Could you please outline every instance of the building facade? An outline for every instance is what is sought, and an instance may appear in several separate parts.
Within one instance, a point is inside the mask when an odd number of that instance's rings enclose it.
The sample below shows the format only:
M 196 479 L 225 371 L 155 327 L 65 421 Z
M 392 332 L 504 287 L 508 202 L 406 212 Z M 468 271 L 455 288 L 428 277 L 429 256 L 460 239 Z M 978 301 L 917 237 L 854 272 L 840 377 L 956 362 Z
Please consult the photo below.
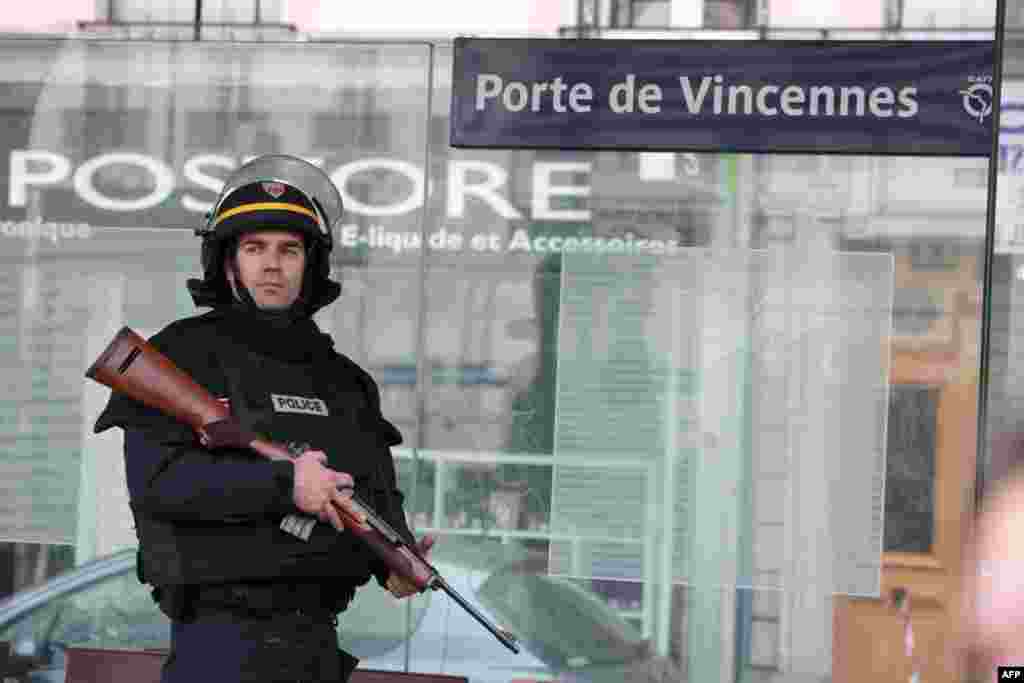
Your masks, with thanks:
M 380 39 L 356 40 L 360 25 L 314 3 L 204 2 L 198 25 L 194 5 L 128 1 L 99 3 L 70 27 L 74 40 L 34 33 L 7 36 L 0 79 L 0 259 L 4 259 L 3 362 L 9 388 L 2 415 L 4 511 L 0 517 L 0 594 L 18 595 L 52 575 L 133 546 L 118 434 L 89 434 L 107 391 L 81 379 L 84 369 L 123 324 L 146 334 L 193 310 L 183 280 L 199 271 L 196 227 L 228 171 L 252 155 L 284 151 L 311 159 L 331 173 L 347 203 L 333 264 L 344 296 L 317 317 L 338 348 L 372 371 L 381 386 L 384 411 L 403 431 L 400 476 L 414 529 L 440 534 L 439 557 L 467 576 L 485 607 L 511 619 L 498 593 L 523 606 L 519 627 L 533 630 L 535 660 L 511 673 L 488 652 L 447 663 L 426 653 L 459 632 L 444 622 L 406 620 L 396 667 L 463 673 L 481 681 L 626 679 L 734 681 L 960 679 L 967 673 L 948 647 L 958 618 L 954 598 L 964 533 L 980 480 L 999 476 L 1019 425 L 1020 191 L 1023 99 L 1019 11 L 1007 8 L 997 201 L 993 235 L 987 234 L 989 165 L 985 159 L 819 155 L 467 150 L 448 145 L 453 47 L 443 37 Z M 510 10 L 509 33 L 609 39 L 872 40 L 993 39 L 996 2 L 712 0 L 577 0 L 552 9 L 525 2 Z M 580 595 L 600 615 L 581 625 L 548 614 L 537 576 Z M 831 302 L 862 301 L 828 325 L 779 303 L 812 291 Z M 621 257 L 598 273 L 564 246 L 588 240 L 621 246 Z M 616 633 L 622 652 L 604 661 L 571 630 Z M 845 587 L 846 558 L 874 552 L 867 589 Z M 516 587 L 488 594 L 480 582 L 507 575 L 516 567 Z M 892 603 L 899 590 L 910 597 L 910 619 Z M 766 303 L 754 314 L 736 291 Z

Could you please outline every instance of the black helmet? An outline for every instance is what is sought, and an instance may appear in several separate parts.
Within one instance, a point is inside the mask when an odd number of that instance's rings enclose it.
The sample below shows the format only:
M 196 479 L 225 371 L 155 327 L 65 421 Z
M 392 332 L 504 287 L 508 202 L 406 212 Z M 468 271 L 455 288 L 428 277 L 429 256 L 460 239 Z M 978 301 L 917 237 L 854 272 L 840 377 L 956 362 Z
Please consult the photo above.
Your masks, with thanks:
M 333 246 L 332 232 L 342 215 L 343 206 L 340 194 L 328 175 L 312 164 L 294 156 L 273 154 L 257 157 L 237 169 L 226 181 L 203 227 L 195 231 L 202 239 L 201 260 L 203 279 L 189 279 L 187 285 L 196 306 L 215 306 L 234 301 L 222 267 L 226 248 L 237 243 L 238 237 L 249 231 L 278 229 L 301 233 L 305 237 L 307 260 L 301 295 L 296 303 L 300 314 L 308 315 L 338 299 L 341 285 L 329 279 L 330 269 L 329 255 Z

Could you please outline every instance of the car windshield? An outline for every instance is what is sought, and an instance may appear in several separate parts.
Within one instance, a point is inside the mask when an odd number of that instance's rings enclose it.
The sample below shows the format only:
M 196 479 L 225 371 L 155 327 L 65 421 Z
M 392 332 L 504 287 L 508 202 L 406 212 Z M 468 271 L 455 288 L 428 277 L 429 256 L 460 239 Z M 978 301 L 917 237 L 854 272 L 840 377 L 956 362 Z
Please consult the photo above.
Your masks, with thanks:
M 152 601 L 145 586 L 139 583 L 132 572 L 125 572 L 63 594 L 56 594 L 41 607 L 0 628 L 0 642 L 8 643 L 12 654 L 35 657 L 42 656 L 38 648 L 78 646 L 122 648 L 167 648 L 169 643 L 169 622 Z

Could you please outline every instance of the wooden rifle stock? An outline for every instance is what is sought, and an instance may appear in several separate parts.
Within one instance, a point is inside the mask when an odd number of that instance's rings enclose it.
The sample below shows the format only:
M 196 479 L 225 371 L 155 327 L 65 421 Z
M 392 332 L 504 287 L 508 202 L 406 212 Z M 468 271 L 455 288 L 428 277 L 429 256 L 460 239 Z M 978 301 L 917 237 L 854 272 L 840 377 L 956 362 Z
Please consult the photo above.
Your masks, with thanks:
M 273 442 L 243 427 L 225 406 L 147 341 L 128 327 L 123 327 L 87 371 L 86 377 L 187 424 L 199 435 L 200 442 L 209 449 L 224 447 L 247 448 L 270 460 L 292 460 L 295 454 L 287 447 Z M 352 500 L 365 516 L 368 524 L 362 525 L 343 509 L 338 509 L 346 524 L 347 530 L 355 534 L 397 574 L 414 583 L 420 591 L 427 589 L 443 589 L 514 653 L 519 651 L 512 634 L 492 624 L 451 588 L 434 568 L 366 503 L 353 492 Z
M 160 412 L 187 424 L 198 434 L 202 444 L 209 448 L 229 447 L 250 448 L 271 459 L 291 459 L 288 451 L 243 428 L 227 407 L 218 401 L 188 375 L 148 342 L 128 327 L 123 327 L 87 371 L 85 376 Z

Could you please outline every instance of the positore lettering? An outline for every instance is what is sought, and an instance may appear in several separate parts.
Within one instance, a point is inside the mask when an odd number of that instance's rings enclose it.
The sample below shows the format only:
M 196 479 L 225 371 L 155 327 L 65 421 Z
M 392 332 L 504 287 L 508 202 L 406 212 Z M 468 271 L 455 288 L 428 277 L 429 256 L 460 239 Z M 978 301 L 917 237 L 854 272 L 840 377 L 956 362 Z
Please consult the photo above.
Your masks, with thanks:
M 524 165 L 525 186 L 517 179 L 515 193 L 525 193 L 524 202 L 513 202 L 511 179 L 517 177 L 511 167 L 479 159 L 453 159 L 435 168 L 429 184 L 423 168 L 403 159 L 376 156 L 325 167 L 344 198 L 345 214 L 378 220 L 411 214 L 424 205 L 427 187 L 442 179 L 448 190 L 443 193 L 445 218 L 464 219 L 470 206 L 481 206 L 506 220 L 587 221 L 591 219 L 589 209 L 563 208 L 563 196 L 583 196 L 590 192 L 591 161 L 537 161 Z M 6 172 L 8 181 L 7 208 L 26 208 L 32 195 L 48 202 L 47 192 L 74 192 L 74 199 L 93 209 L 116 214 L 143 211 L 158 205 L 200 214 L 212 209 L 212 199 L 223 187 L 222 175 L 237 168 L 238 159 L 206 152 L 185 158 L 179 171 L 165 159 L 138 154 L 125 159 L 124 154 L 104 153 L 85 159 L 38 149 L 18 149 L 10 151 Z M 128 166 L 152 178 L 149 191 L 130 200 L 105 194 L 93 178 L 105 171 L 121 172 Z M 388 201 L 369 204 L 350 193 L 350 182 L 360 181 L 365 174 L 406 189 Z M 674 161 L 680 176 L 695 177 L 702 172 L 701 160 L 693 153 L 680 153 Z M 397 251 L 418 248 L 419 232 L 402 233 L 401 238 L 387 237 L 387 247 Z M 23 236 L 37 229 L 20 223 L 3 225 L 3 236 Z M 78 226 L 78 237 L 88 236 L 89 226 L 82 224 Z M 350 239 L 360 238 L 357 230 Z M 323 166 L 323 159 L 312 159 Z

